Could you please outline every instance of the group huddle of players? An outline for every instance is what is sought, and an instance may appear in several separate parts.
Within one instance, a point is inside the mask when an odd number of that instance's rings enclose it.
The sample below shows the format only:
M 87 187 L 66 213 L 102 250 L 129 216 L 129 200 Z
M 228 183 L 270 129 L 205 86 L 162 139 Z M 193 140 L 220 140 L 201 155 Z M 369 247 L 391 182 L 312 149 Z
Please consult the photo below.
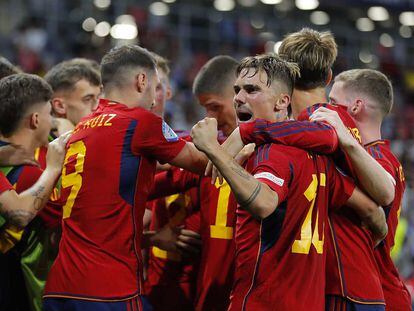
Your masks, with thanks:
M 0 225 L 1 277 L 0 308 L 6 310 L 334 310 L 411 310 L 411 298 L 390 257 L 405 187 L 403 170 L 386 140 L 381 139 L 381 123 L 393 106 L 392 83 L 380 71 L 352 68 L 333 77 L 331 69 L 337 55 L 337 46 L 331 33 L 305 28 L 285 37 L 277 54 L 250 56 L 238 61 L 229 56 L 215 56 L 201 68 L 193 82 L 193 94 L 207 115 L 188 132 L 172 130 L 163 119 L 165 102 L 172 96 L 168 79 L 169 67 L 165 59 L 136 45 L 126 45 L 114 48 L 103 57 L 100 66 L 86 59 L 74 59 L 57 64 L 43 78 L 23 73 L 4 61 L 2 65 L 10 70 L 0 81 Z M 332 82 L 332 88 L 328 96 L 325 89 Z

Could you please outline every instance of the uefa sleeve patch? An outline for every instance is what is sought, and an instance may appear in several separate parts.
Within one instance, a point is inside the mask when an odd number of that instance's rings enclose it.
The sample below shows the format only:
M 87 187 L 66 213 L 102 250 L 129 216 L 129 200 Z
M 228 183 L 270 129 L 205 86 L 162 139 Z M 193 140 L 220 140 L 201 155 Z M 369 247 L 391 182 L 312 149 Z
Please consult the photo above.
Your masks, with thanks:
M 256 174 L 253 176 L 257 179 L 266 179 L 272 182 L 277 185 L 282 187 L 284 183 L 284 179 L 277 177 L 274 175 L 268 172 L 261 172 Z
M 162 123 L 162 132 L 165 139 L 169 142 L 174 142 L 179 140 L 179 138 L 177 135 L 169 126 L 164 120 Z

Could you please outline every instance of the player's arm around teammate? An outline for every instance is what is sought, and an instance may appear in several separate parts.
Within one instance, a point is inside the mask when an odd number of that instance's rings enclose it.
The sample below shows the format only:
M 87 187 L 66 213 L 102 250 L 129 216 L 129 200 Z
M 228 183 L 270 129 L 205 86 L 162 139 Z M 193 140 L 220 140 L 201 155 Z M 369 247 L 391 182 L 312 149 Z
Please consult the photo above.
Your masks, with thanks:
M 67 141 L 70 136 L 70 132 L 67 132 L 49 144 L 49 147 L 47 155 L 47 166 L 37 182 L 29 189 L 18 195 L 10 186 L 9 190 L 0 194 L 0 213 L 11 223 L 19 227 L 25 227 L 45 205 L 49 198 L 57 179 L 60 175 L 65 154 L 65 146 Z

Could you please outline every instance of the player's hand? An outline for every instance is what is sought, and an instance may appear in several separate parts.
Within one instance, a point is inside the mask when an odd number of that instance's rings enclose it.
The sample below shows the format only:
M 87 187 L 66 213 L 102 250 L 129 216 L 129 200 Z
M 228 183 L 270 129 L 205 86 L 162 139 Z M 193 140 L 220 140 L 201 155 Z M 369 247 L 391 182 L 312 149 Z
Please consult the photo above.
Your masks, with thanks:
M 0 147 L 0 166 L 12 166 L 25 164 L 39 166 L 38 162 L 35 159 L 33 153 L 29 153 L 26 149 L 19 145 L 9 144 L 4 146 Z
M 169 225 L 165 225 L 165 226 L 156 232 L 155 232 L 151 238 L 151 245 L 153 245 L 157 247 L 166 251 L 178 252 L 177 244 L 178 236 L 180 232 L 180 228 L 173 228 Z
M 70 131 L 63 134 L 51 142 L 49 144 L 47 153 L 46 158 L 47 168 L 56 171 L 61 171 L 66 152 L 66 145 L 72 133 L 71 131 Z
M 202 244 L 201 237 L 198 233 L 187 229 L 182 228 L 178 229 L 180 230 L 176 244 L 181 254 L 186 255 L 190 255 L 197 254 L 201 251 L 200 250 Z
M 200 121 L 192 128 L 191 133 L 192 140 L 194 144 L 199 150 L 208 154 L 214 151 L 214 147 L 218 146 L 217 135 L 218 135 L 217 126 L 217 120 L 213 118 L 205 118 Z
M 320 107 L 310 116 L 310 120 L 317 122 L 325 122 L 332 126 L 336 131 L 338 138 L 341 147 L 346 147 L 354 145 L 357 141 L 356 140 L 345 126 L 336 111 L 324 107 Z

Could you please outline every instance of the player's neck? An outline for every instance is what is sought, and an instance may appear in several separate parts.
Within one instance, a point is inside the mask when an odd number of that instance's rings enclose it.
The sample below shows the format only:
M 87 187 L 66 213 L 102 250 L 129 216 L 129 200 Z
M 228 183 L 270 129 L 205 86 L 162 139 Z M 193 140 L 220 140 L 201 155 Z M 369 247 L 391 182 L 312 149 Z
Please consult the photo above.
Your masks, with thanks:
M 117 103 L 120 103 L 130 108 L 135 108 L 140 106 L 139 103 L 139 97 L 138 99 L 136 93 L 132 94 L 128 90 L 120 89 L 113 89 L 105 93 L 104 97 L 110 101 L 113 101 Z
M 359 129 L 362 142 L 363 146 L 371 142 L 376 141 L 381 139 L 381 123 L 370 121 L 364 120 L 360 121 L 356 120 L 356 124 L 358 129 Z
M 318 103 L 326 103 L 327 101 L 326 92 L 324 87 L 320 87 L 322 88 L 317 88 L 309 90 L 302 90 L 294 89 L 292 97 L 292 113 L 295 120 L 302 111 L 311 106 Z
M 27 129 L 21 129 L 17 131 L 14 134 L 7 138 L 2 136 L 1 139 L 2 140 L 9 143 L 21 146 L 23 148 L 29 153 L 34 153 L 37 148 L 41 145 L 35 138 L 32 132 L 31 134 Z

